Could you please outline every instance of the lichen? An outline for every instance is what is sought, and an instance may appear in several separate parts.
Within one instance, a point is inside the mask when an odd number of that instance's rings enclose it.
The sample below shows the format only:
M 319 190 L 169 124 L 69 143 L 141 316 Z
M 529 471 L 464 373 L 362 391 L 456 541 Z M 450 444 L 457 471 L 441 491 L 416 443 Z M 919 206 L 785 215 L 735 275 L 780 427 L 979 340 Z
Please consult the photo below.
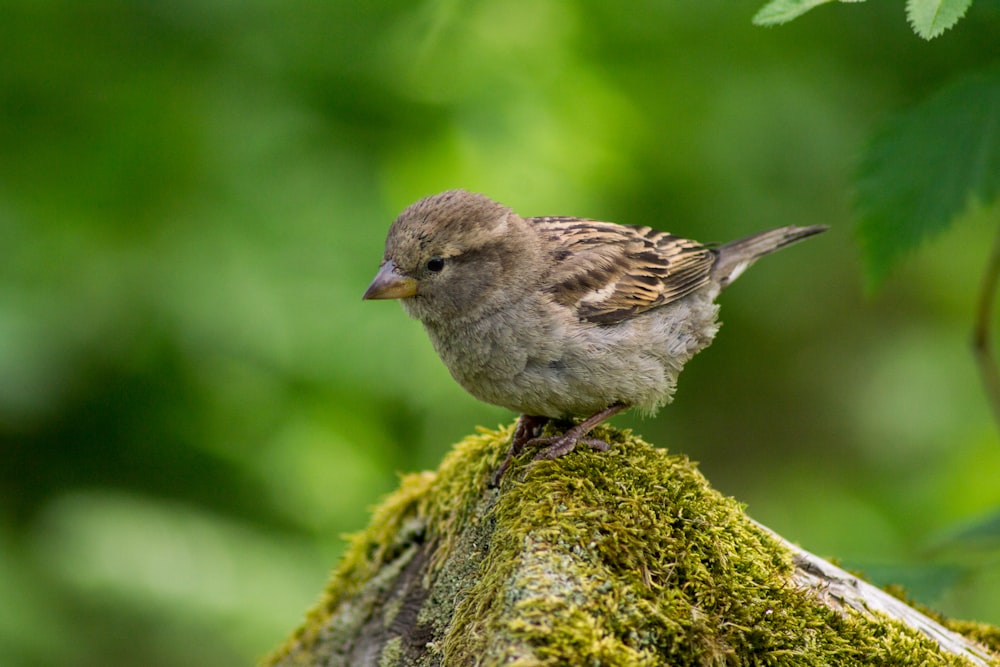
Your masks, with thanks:
M 401 647 L 401 641 L 398 637 L 388 640 L 379 657 L 378 667 L 396 667 L 402 664 L 403 659 L 403 655 Z
M 436 477 L 432 472 L 403 475 L 399 488 L 391 494 L 374 510 L 371 522 L 365 530 L 349 537 L 348 547 L 317 604 L 307 613 L 304 623 L 278 648 L 261 663 L 310 665 L 313 647 L 320 641 L 321 632 L 334 636 L 333 641 L 344 641 L 359 628 L 363 619 L 379 601 L 372 598 L 380 587 L 369 585 L 376 579 L 390 580 L 415 554 L 414 548 L 400 554 L 411 534 L 424 530 L 417 508 L 428 496 Z M 381 610 L 386 623 L 396 611 L 392 604 Z M 390 562 L 393 566 L 389 572 L 385 568 Z
M 934 642 L 895 621 L 833 611 L 813 593 L 790 585 L 792 563 L 789 551 L 749 521 L 739 503 L 716 492 L 686 457 L 667 454 L 625 431 L 601 427 L 594 434 L 613 445 L 607 453 L 581 449 L 554 461 L 530 462 L 531 452 L 524 453 L 509 470 L 500 490 L 487 488 L 487 481 L 507 448 L 511 427 L 466 438 L 445 459 L 437 473 L 410 474 L 375 512 L 370 527 L 355 537 L 322 598 L 303 626 L 272 658 L 273 663 L 306 664 L 331 641 L 331 627 L 351 627 L 342 617 L 352 604 L 371 612 L 371 582 L 387 566 L 399 567 L 400 554 L 413 547 L 415 534 L 430 550 L 421 574 L 428 593 L 416 618 L 429 629 L 431 641 L 419 658 L 406 662 L 397 642 L 383 664 L 514 665 L 964 665 L 963 658 L 941 653 Z M 969 626 L 965 631 L 996 648 L 996 628 Z M 358 606 L 359 594 L 369 601 Z

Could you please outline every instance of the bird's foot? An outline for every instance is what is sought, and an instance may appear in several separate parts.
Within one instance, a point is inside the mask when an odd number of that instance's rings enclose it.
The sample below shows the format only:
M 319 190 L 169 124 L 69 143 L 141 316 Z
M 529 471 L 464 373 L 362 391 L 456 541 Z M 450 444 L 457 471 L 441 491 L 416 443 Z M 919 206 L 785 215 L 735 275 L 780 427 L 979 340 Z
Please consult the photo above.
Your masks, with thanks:
M 512 440 L 511 449 L 516 449 L 515 455 L 521 451 L 529 442 L 539 437 L 544 427 L 550 420 L 548 417 L 527 415 L 521 415 L 518 421 Z
M 539 437 L 542 428 L 550 419 L 545 417 L 522 415 L 517 425 L 508 454 L 492 478 L 491 486 L 498 486 L 513 459 L 527 446 L 545 445 L 544 449 L 534 456 L 534 460 L 558 458 L 572 451 L 579 443 L 600 451 L 605 451 L 610 448 L 608 443 L 600 439 L 585 437 L 596 425 L 628 407 L 622 404 L 613 404 L 570 428 L 562 435 L 547 437 Z
M 547 445 L 534 456 L 534 460 L 550 460 L 558 458 L 573 451 L 578 444 L 583 444 L 599 451 L 606 451 L 610 448 L 608 443 L 600 439 L 576 436 L 571 432 L 575 429 L 570 429 L 564 435 L 533 439 L 526 444 L 532 446 Z
M 523 414 L 519 419 L 512 438 L 511 445 L 505 458 L 493 476 L 491 486 L 499 486 L 501 480 L 514 457 L 519 454 L 528 443 L 536 439 L 550 418 Z

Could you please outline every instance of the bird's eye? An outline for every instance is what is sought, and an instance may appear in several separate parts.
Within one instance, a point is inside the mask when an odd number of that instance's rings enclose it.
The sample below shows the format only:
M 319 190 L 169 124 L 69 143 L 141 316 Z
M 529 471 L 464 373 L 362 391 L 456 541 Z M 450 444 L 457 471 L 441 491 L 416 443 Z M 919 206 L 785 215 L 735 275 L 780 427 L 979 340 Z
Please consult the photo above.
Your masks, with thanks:
M 426 267 L 429 271 L 434 272 L 440 272 L 444 267 L 445 262 L 443 258 L 436 256 L 427 261 Z

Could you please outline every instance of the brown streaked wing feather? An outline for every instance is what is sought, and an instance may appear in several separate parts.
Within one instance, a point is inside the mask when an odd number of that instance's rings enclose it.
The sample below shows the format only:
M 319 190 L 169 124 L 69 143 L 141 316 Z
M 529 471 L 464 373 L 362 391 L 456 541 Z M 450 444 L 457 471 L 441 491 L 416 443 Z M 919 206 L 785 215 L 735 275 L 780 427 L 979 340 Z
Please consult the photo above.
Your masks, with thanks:
M 652 228 L 621 225 L 584 219 L 560 217 L 527 218 L 556 248 L 552 253 L 551 292 L 558 303 L 576 309 L 580 319 L 600 324 L 611 324 L 682 298 L 707 283 L 716 253 L 701 244 L 686 240 Z

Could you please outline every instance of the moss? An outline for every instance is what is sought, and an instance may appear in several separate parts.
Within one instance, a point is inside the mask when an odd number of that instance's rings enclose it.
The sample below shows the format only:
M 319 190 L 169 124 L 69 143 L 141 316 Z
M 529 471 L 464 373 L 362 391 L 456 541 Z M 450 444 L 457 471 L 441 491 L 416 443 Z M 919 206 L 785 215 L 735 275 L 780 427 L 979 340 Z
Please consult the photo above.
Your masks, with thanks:
M 384 646 L 381 664 L 651 665 L 967 665 L 960 657 L 940 654 L 934 642 L 894 621 L 838 613 L 821 604 L 815 594 L 789 585 L 793 565 L 788 551 L 751 523 L 738 503 L 715 492 L 688 459 L 659 450 L 626 432 L 603 427 L 594 434 L 613 444 L 608 452 L 582 450 L 554 461 L 531 462 L 529 451 L 509 471 L 499 491 L 485 485 L 507 448 L 511 428 L 468 437 L 448 455 L 437 473 L 405 476 L 399 489 L 376 510 L 370 527 L 353 538 L 320 603 L 273 660 L 295 665 L 286 657 L 297 653 L 300 665 L 317 656 L 320 643 L 341 641 L 330 628 L 359 626 L 344 616 L 352 604 L 371 613 L 372 581 L 390 567 L 399 573 L 410 561 L 403 558 L 421 540 L 429 549 L 420 575 L 428 592 L 415 619 L 427 629 L 429 646 L 409 663 L 397 643 Z M 995 639 L 996 629 L 969 630 L 973 636 Z M 391 623 L 399 608 L 385 605 L 386 623 Z
M 309 664 L 310 647 L 316 645 L 322 632 L 329 632 L 334 615 L 351 616 L 350 607 L 360 607 L 361 611 L 352 618 L 340 618 L 338 623 L 345 638 L 356 630 L 365 611 L 376 604 L 375 599 L 366 604 L 353 599 L 371 582 L 379 578 L 388 578 L 396 574 L 385 570 L 386 563 L 393 562 L 399 567 L 404 567 L 411 554 L 396 553 L 405 541 L 407 535 L 421 530 L 422 526 L 414 523 L 419 501 L 427 496 L 436 475 L 428 472 L 403 476 L 399 489 L 384 500 L 374 511 L 371 523 L 366 530 L 349 537 L 349 545 L 316 606 L 308 612 L 304 623 L 270 656 L 261 664 L 275 664 L 282 660 L 297 664 Z M 391 606 L 382 611 L 389 622 L 396 609 Z
M 379 656 L 378 667 L 395 667 L 403 664 L 404 656 L 401 645 L 402 641 L 398 638 L 393 638 L 388 641 Z
M 897 584 L 892 584 L 884 588 L 887 592 L 936 621 L 950 630 L 963 635 L 981 644 L 1000 655 L 1000 627 L 990 625 L 973 621 L 949 619 L 938 612 L 918 602 L 910 597 L 905 588 Z
M 1000 627 L 990 625 L 973 621 L 943 619 L 942 621 L 945 626 L 954 631 L 980 643 L 999 655 L 1000 655 Z
M 495 446 L 491 457 L 488 452 L 489 444 L 510 436 L 509 431 L 490 432 L 482 430 L 480 435 L 470 437 L 458 444 L 446 458 L 437 472 L 426 472 L 404 475 L 397 490 L 386 497 L 374 510 L 370 524 L 365 530 L 350 536 L 347 549 L 316 606 L 307 613 L 304 623 L 261 664 L 313 664 L 320 646 L 348 642 L 362 627 L 367 617 L 381 605 L 382 625 L 391 626 L 402 602 L 396 598 L 385 599 L 392 582 L 417 554 L 417 545 L 432 542 L 432 559 L 424 580 L 434 575 L 439 589 L 448 585 L 448 573 L 442 562 L 447 554 L 452 553 L 460 536 L 467 533 L 466 519 L 479 500 L 487 478 L 499 463 L 502 452 Z M 448 625 L 450 614 L 445 603 L 441 618 L 427 620 L 437 627 Z M 426 605 L 420 612 L 426 615 L 433 612 L 434 605 Z M 393 655 L 401 654 L 398 646 L 388 647 Z

